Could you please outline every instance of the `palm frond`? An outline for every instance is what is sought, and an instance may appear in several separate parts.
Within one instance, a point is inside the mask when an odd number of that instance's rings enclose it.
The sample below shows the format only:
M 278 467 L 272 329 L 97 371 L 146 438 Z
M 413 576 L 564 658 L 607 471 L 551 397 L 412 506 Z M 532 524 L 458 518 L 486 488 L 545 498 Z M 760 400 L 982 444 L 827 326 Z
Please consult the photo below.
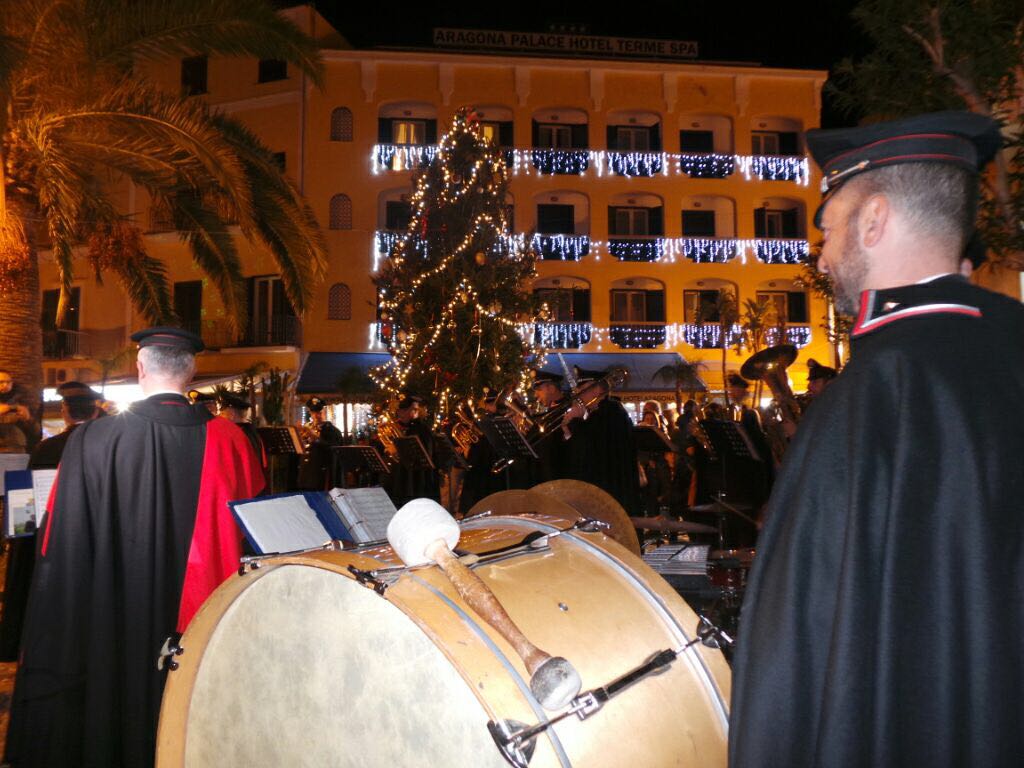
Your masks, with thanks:
M 153 325 L 174 324 L 176 317 L 172 302 L 170 286 L 163 262 L 147 253 L 141 238 L 137 238 L 137 246 L 123 249 L 119 259 L 113 261 L 108 267 L 113 270 L 136 310 L 146 318 L 147 322 Z
M 97 62 L 115 62 L 127 67 L 134 61 L 149 61 L 203 54 L 283 60 L 297 67 L 319 86 L 323 81 L 323 65 L 317 44 L 293 23 L 279 14 L 268 0 L 163 0 L 156 2 L 138 2 L 134 0 L 90 0 L 92 18 L 105 19 L 101 29 L 95 29 L 90 41 L 91 54 Z
M 240 261 L 233 237 L 219 217 L 204 206 L 199 198 L 193 195 L 179 194 L 169 201 L 176 226 L 183 240 L 189 245 L 195 262 L 213 282 L 222 300 L 228 321 L 236 331 L 247 326 L 246 288 Z

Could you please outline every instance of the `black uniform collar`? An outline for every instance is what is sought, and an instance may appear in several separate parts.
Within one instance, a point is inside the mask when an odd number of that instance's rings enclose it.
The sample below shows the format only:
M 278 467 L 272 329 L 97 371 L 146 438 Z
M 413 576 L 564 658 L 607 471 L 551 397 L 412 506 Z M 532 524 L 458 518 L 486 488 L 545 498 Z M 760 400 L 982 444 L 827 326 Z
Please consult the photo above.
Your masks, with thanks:
M 171 393 L 159 393 L 143 400 L 133 403 L 130 409 L 132 413 L 161 423 L 185 426 L 190 426 L 202 424 L 214 418 L 205 404 L 192 404 L 184 395 Z
M 981 318 L 983 313 L 970 299 L 970 283 L 961 275 L 948 275 L 929 282 L 878 290 L 862 291 L 860 307 L 851 335 L 856 338 L 875 331 L 902 319 L 934 314 L 956 314 Z

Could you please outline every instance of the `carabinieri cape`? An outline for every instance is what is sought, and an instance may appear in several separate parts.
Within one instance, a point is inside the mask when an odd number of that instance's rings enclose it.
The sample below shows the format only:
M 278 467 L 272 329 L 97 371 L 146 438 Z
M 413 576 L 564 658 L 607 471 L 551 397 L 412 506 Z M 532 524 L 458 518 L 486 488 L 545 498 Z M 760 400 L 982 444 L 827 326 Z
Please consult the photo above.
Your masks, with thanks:
M 157 670 L 157 656 L 166 637 L 183 629 L 205 598 L 237 568 L 242 538 L 226 503 L 230 500 L 249 498 L 262 491 L 263 479 L 258 460 L 244 434 L 235 425 L 178 395 L 157 395 L 135 404 L 124 414 L 83 424 L 70 437 L 62 459 L 46 519 L 38 533 L 39 549 L 25 622 L 6 755 L 12 766 L 83 767 L 147 766 L 154 761 L 156 729 L 164 678 Z
M 1018 766 L 1024 753 L 1024 328 L 1024 305 L 971 285 L 956 275 L 928 283 L 865 293 L 853 335 L 853 358 L 837 379 L 811 404 L 789 449 L 774 488 L 742 610 L 734 672 L 730 734 L 730 764 L 733 768 L 824 766 Z

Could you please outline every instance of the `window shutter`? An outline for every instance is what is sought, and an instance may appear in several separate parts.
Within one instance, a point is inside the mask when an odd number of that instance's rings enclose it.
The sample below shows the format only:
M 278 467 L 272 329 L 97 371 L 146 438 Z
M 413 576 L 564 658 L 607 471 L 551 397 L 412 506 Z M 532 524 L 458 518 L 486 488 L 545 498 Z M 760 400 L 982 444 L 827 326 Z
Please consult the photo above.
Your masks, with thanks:
M 329 228 L 333 230 L 352 230 L 352 205 L 351 200 L 346 194 L 337 194 L 331 198 L 329 216 Z
M 610 236 L 614 236 L 619 234 L 616 218 L 617 218 L 617 207 L 612 206 L 608 206 L 608 231 Z
M 787 321 L 791 323 L 808 323 L 807 297 L 805 292 L 789 292 L 787 297 L 788 311 Z
M 646 320 L 649 322 L 665 322 L 665 310 L 664 293 L 661 289 L 660 290 L 646 291 Z
M 351 110 L 345 107 L 338 107 L 333 110 L 331 114 L 330 133 L 330 141 L 338 141 L 349 142 L 353 141 L 353 116 Z
M 656 207 L 648 209 L 648 235 L 657 236 L 664 236 L 664 224 L 663 207 Z
M 532 146 L 536 148 L 540 146 L 539 139 L 540 129 L 540 125 L 535 119 L 532 123 L 532 131 L 531 136 Z
M 778 133 L 779 155 L 795 155 L 799 154 L 799 147 L 798 134 L 795 132 L 782 132 Z
M 332 285 L 329 291 L 328 302 L 328 320 L 351 320 L 351 289 L 346 283 L 337 283 Z
M 591 322 L 591 314 L 590 289 L 573 289 L 572 295 L 573 313 L 573 318 L 575 322 Z
M 608 150 L 619 150 L 618 135 L 618 126 L 607 126 L 606 131 L 606 146 Z
M 798 210 L 794 208 L 782 211 L 782 231 L 783 237 L 791 238 L 795 238 L 799 237 L 799 232 L 797 218 Z
M 584 149 L 588 148 L 588 124 L 574 124 L 571 126 L 572 148 Z
M 692 130 L 680 130 L 680 151 L 683 153 L 712 153 L 714 150 L 714 135 L 712 131 Z
M 499 123 L 498 130 L 499 145 L 502 147 L 514 147 L 514 123 L 510 121 Z
M 437 120 L 435 119 L 425 121 L 425 144 L 429 145 L 436 144 L 438 140 L 437 127 Z
M 767 227 L 767 208 L 756 208 L 754 211 L 754 223 L 755 237 L 760 238 L 766 237 Z
M 378 144 L 388 144 L 392 143 L 392 129 L 393 119 L 389 118 L 378 118 Z
M 661 129 L 660 123 L 654 125 L 649 128 L 649 144 L 651 152 L 662 152 Z

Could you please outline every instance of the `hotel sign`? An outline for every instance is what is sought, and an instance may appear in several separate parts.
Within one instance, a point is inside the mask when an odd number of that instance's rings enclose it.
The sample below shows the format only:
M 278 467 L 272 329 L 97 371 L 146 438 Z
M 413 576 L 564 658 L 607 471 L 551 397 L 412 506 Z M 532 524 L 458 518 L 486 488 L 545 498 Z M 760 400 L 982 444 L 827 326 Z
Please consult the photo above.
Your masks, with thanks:
M 433 33 L 434 46 L 460 48 L 481 48 L 497 50 L 543 52 L 578 56 L 583 55 L 635 57 L 666 59 L 693 59 L 698 57 L 698 44 L 694 41 L 679 41 L 637 38 L 607 37 L 553 33 L 520 32 L 434 28 Z

